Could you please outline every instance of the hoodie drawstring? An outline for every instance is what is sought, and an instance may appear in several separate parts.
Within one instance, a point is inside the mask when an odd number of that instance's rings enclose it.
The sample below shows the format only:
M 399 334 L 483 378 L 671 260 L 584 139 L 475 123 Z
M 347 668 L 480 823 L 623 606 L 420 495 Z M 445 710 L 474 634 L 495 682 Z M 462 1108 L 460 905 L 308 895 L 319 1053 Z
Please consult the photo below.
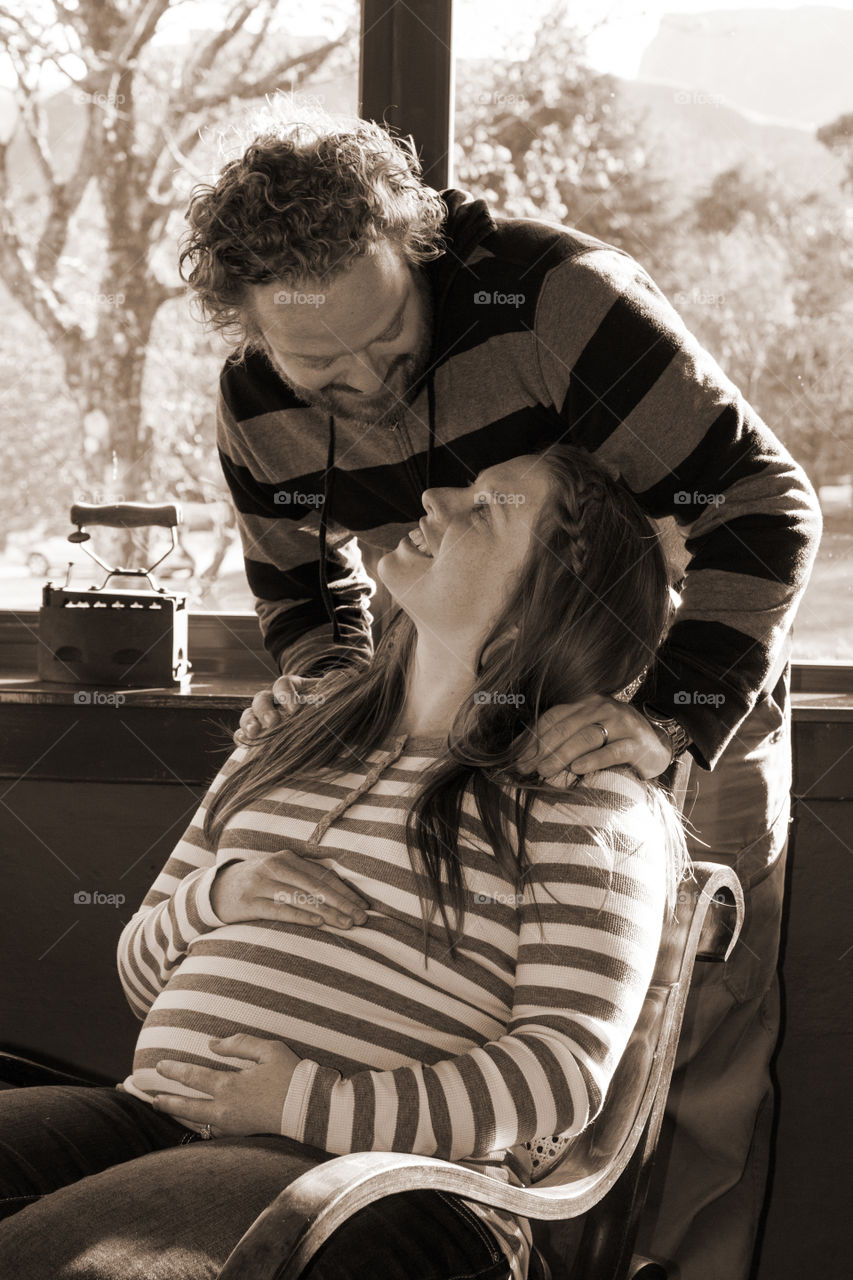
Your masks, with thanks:
M 340 632 L 330 589 L 328 584 L 326 554 L 327 528 L 332 499 L 334 475 L 333 471 L 335 455 L 335 429 L 334 416 L 329 416 L 329 442 L 326 467 L 324 475 L 324 492 L 320 522 L 320 587 L 327 614 L 332 624 L 332 638 L 334 643 L 340 643 Z M 435 428 L 435 404 L 434 371 L 430 370 L 427 383 L 429 435 L 426 470 L 426 489 L 431 487 L 431 468 L 434 448 Z
M 428 403 L 429 433 L 426 474 L 426 489 L 430 488 L 431 465 L 434 446 L 435 410 L 434 369 L 430 369 L 427 385 Z
M 334 417 L 329 417 L 329 443 L 326 467 L 324 478 L 324 492 L 320 524 L 320 582 L 321 592 L 328 616 L 332 624 L 332 639 L 335 644 L 340 643 L 340 635 L 336 614 L 328 584 L 326 556 L 327 526 L 333 489 L 333 470 L 335 454 L 335 430 Z

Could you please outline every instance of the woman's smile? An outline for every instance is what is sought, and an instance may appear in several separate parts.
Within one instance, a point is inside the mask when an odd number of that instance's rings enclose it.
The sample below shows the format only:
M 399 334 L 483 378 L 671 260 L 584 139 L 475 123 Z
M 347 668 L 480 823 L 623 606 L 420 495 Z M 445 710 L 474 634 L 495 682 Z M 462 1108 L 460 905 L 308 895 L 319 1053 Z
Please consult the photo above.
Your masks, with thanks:
M 418 552 L 427 558 L 433 558 L 432 554 L 429 549 L 422 531 L 419 527 L 410 531 L 404 540 Z

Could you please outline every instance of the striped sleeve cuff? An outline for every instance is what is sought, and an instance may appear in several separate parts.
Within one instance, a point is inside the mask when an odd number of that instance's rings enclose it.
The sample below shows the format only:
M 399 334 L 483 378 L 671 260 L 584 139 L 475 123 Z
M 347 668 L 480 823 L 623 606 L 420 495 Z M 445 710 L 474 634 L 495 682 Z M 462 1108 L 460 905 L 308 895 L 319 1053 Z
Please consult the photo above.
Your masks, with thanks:
M 215 876 L 223 867 L 242 860 L 238 857 L 233 857 L 219 865 L 206 868 L 198 873 L 191 874 L 182 880 L 175 892 L 173 900 L 177 919 L 180 923 L 182 951 L 197 937 L 216 928 L 223 927 L 225 923 L 217 915 L 212 907 L 210 895 Z
M 296 1141 L 310 1143 L 312 1138 L 305 1136 L 305 1124 L 309 1101 L 327 1115 L 332 1088 L 341 1080 L 340 1073 L 330 1068 L 325 1068 L 310 1059 L 302 1059 L 293 1072 L 284 1102 L 282 1111 L 281 1134 Z

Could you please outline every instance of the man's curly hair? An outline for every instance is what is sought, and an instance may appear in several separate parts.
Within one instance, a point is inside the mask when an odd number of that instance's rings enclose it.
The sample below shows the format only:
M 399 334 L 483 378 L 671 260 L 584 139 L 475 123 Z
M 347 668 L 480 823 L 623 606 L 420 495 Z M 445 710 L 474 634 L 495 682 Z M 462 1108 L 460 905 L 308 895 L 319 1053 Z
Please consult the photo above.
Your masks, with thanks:
M 382 240 L 397 244 L 409 264 L 418 264 L 440 256 L 445 245 L 441 229 L 447 211 L 438 193 L 421 182 L 421 166 L 412 138 L 395 137 L 373 121 L 355 120 L 342 129 L 290 121 L 254 138 L 242 156 L 227 163 L 215 183 L 194 186 L 186 215 L 190 228 L 181 244 L 179 274 L 194 291 L 205 322 L 237 345 L 232 355 L 241 360 L 251 348 L 263 348 L 263 338 L 249 302 L 248 287 L 274 281 L 293 288 L 307 288 L 312 281 L 342 273 L 359 257 L 373 253 Z M 192 266 L 188 275 L 183 275 L 185 262 Z

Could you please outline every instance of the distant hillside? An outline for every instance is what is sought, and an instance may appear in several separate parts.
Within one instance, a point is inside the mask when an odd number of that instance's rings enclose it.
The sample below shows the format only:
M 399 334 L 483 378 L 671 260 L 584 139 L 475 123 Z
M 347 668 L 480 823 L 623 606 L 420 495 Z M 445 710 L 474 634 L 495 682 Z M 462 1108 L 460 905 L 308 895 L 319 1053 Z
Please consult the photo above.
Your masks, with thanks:
M 676 176 L 686 194 L 698 187 L 705 187 L 714 174 L 744 161 L 754 168 L 770 169 L 785 180 L 792 194 L 802 194 L 818 188 L 839 187 L 845 171 L 842 161 L 816 140 L 812 131 L 799 127 L 757 123 L 732 107 L 702 101 L 698 91 L 684 102 L 685 94 L 672 87 L 644 81 L 619 81 L 620 95 L 635 114 L 647 113 L 643 136 L 649 142 L 656 168 Z
M 700 14 L 667 14 L 662 18 L 659 31 L 644 53 L 639 71 L 640 80 L 664 82 L 721 95 L 728 104 L 767 118 L 813 128 L 830 121 L 843 112 L 853 110 L 853 79 L 849 73 L 853 46 L 853 12 L 830 7 L 789 10 L 761 10 L 739 9 Z

